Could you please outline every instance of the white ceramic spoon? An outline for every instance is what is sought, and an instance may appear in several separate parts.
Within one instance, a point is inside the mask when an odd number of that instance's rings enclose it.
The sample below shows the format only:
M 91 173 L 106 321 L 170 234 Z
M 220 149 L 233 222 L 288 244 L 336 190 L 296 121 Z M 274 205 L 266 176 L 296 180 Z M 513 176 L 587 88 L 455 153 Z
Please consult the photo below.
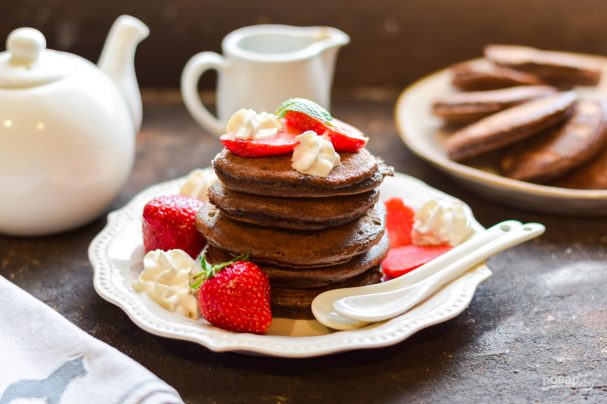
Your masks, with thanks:
M 368 323 L 340 316 L 333 308 L 334 302 L 348 296 L 352 296 L 384 292 L 411 285 L 425 279 L 452 262 L 461 258 L 501 235 L 505 232 L 522 225 L 519 221 L 510 220 L 499 223 L 486 230 L 475 235 L 470 239 L 455 248 L 413 271 L 393 280 L 369 286 L 334 289 L 318 295 L 313 301 L 311 308 L 316 319 L 325 326 L 339 330 L 349 330 L 359 328 Z
M 501 235 L 462 258 L 448 265 L 439 271 L 422 281 L 406 287 L 399 287 L 390 291 L 378 293 L 346 297 L 334 302 L 333 306 L 337 313 L 345 317 L 366 322 L 376 322 L 386 320 L 404 313 L 436 292 L 446 284 L 461 276 L 472 267 L 484 261 L 490 257 L 504 250 L 536 237 L 543 233 L 545 229 L 543 225 L 536 223 L 530 223 L 512 228 Z

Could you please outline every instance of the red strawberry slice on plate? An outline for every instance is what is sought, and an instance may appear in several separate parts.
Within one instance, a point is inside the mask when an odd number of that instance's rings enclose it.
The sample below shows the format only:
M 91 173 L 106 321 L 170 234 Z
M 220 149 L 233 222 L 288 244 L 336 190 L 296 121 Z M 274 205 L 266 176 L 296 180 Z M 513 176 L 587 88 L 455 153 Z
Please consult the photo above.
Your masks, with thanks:
M 403 246 L 390 249 L 386 257 L 381 264 L 382 269 L 385 275 L 389 278 L 395 278 L 403 275 L 415 269 L 452 249 L 450 245 L 440 245 L 436 246 L 432 245 L 422 246 L 410 244 L 410 245 Z
M 335 150 L 345 152 L 356 152 L 364 147 L 368 141 L 361 131 L 346 123 L 334 118 L 331 121 L 331 126 L 315 119 L 301 112 L 293 111 L 288 111 L 285 115 L 285 120 L 288 127 L 301 132 L 312 130 L 319 135 L 327 134 L 331 140 Z
M 295 111 L 289 111 L 285 113 L 285 123 L 290 130 L 297 132 L 302 133 L 308 130 L 311 130 L 315 132 L 319 135 L 322 135 L 326 130 L 326 126 L 319 121 L 309 116 L 304 113 Z
M 198 300 L 200 312 L 204 318 L 212 324 L 220 328 L 237 332 L 248 332 L 260 334 L 267 330 L 272 320 L 270 300 L 270 284 L 267 274 L 261 270 L 259 266 L 247 260 L 247 254 L 225 263 L 207 266 L 205 259 L 201 259 L 202 271 L 195 277 L 191 286 L 195 289 L 199 288 Z
M 332 121 L 333 126 L 328 128 L 328 135 L 337 151 L 348 152 L 356 152 L 361 149 L 367 144 L 368 140 L 361 131 L 350 125 L 335 118 Z
M 230 152 L 243 157 L 262 157 L 279 155 L 291 153 L 298 143 L 295 137 L 300 133 L 293 133 L 286 131 L 279 131 L 275 137 L 257 140 L 234 138 L 227 135 L 223 135 L 219 138 L 222 143 Z
M 205 239 L 196 229 L 195 217 L 199 209 L 203 206 L 203 202 L 191 197 L 175 195 L 156 197 L 146 204 L 143 210 L 143 221 L 142 225 L 143 239 L 145 252 L 158 249 L 166 251 L 173 249 L 181 249 L 194 258 L 200 253 L 206 243 Z
M 276 115 L 280 117 L 284 117 L 288 127 L 303 133 L 308 130 L 313 130 L 319 135 L 327 134 L 331 140 L 335 150 L 345 152 L 356 152 L 365 146 L 368 140 L 361 131 L 346 123 L 334 118 L 323 108 L 310 100 L 297 98 L 285 101 L 276 111 Z
M 386 220 L 386 229 L 388 233 L 391 248 L 408 245 L 411 244 L 411 232 L 413 227 L 415 211 L 404 203 L 401 198 L 391 198 L 384 202 L 387 211 Z

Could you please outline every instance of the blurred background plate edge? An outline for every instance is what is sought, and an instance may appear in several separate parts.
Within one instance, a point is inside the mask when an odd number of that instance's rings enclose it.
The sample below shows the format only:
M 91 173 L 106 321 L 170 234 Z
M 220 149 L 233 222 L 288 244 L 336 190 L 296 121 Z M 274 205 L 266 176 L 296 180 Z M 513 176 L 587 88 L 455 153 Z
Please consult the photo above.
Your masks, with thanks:
M 454 91 L 450 84 L 451 75 L 448 67 L 423 77 L 405 88 L 398 98 L 395 110 L 395 125 L 402 140 L 416 155 L 450 176 L 473 192 L 499 203 L 528 210 L 574 216 L 607 216 L 607 190 L 576 190 L 535 184 L 511 179 L 489 172 L 454 162 L 448 159 L 440 144 L 440 140 L 437 131 L 441 123 L 439 118 L 433 116 L 430 108 L 433 100 L 442 95 Z M 603 76 L 600 84 L 595 88 L 580 88 L 575 90 L 581 95 L 596 98 L 603 96 L 607 99 L 607 58 L 593 55 L 580 55 L 601 61 L 603 65 Z M 468 61 L 472 63 L 483 63 L 483 58 Z

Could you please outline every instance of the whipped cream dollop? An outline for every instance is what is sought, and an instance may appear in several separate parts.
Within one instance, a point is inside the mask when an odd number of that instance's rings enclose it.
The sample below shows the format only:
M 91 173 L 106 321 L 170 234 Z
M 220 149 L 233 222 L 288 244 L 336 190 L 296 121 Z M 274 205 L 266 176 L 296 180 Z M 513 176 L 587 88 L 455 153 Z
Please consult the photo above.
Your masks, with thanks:
M 276 115 L 263 112 L 257 114 L 253 109 L 240 109 L 231 116 L 226 125 L 226 134 L 231 137 L 242 139 L 256 140 L 270 138 L 276 135 L 279 130 L 283 128 L 283 123 Z
M 176 249 L 167 251 L 155 250 L 148 252 L 143 259 L 144 269 L 133 286 L 136 291 L 145 293 L 153 300 L 171 312 L 176 312 L 192 319 L 199 318 L 197 302 L 190 287 L 190 276 L 197 271 L 198 265 L 187 253 L 181 250 Z
M 204 202 L 208 201 L 208 190 L 218 179 L 214 172 L 209 170 L 195 169 L 188 176 L 186 180 L 180 189 L 179 194 L 185 196 L 190 196 Z
M 296 170 L 304 174 L 325 177 L 333 170 L 333 168 L 340 164 L 340 156 L 336 152 L 330 139 L 327 135 L 319 136 L 313 131 L 309 130 L 296 137 L 298 143 L 293 151 L 292 160 L 292 167 Z
M 462 202 L 448 202 L 434 199 L 427 202 L 416 212 L 411 237 L 413 244 L 420 245 L 435 245 L 448 244 L 454 247 L 465 241 L 475 232 L 468 221 Z

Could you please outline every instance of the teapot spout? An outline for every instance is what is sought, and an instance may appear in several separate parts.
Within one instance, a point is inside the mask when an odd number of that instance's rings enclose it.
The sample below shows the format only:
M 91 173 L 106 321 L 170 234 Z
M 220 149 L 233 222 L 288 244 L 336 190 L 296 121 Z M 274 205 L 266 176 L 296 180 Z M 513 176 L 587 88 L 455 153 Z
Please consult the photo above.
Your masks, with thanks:
M 105 43 L 98 64 L 99 68 L 106 73 L 119 89 L 127 102 L 134 125 L 137 130 L 141 129 L 142 111 L 141 97 L 135 72 L 134 62 L 134 58 L 137 45 L 149 35 L 149 28 L 141 21 L 131 16 L 123 15 L 116 20 L 112 26 Z

